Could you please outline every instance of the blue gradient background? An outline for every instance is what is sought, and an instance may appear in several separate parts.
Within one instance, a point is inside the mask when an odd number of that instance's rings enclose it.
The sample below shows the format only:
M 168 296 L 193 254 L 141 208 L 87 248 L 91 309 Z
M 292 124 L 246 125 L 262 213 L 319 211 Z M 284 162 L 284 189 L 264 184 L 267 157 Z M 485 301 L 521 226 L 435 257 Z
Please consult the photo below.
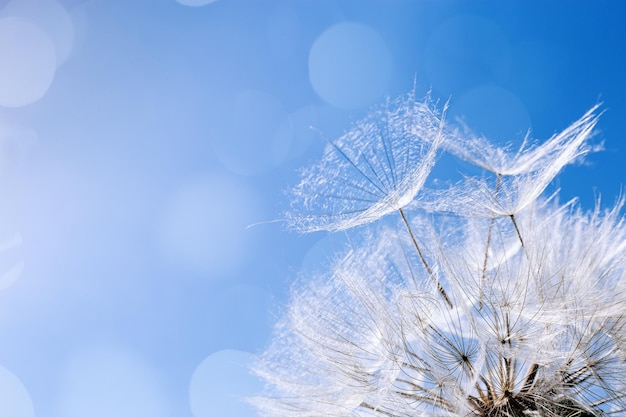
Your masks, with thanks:
M 325 143 L 321 136 L 336 137 L 377 103 L 412 90 L 450 103 L 449 118 L 462 117 L 470 127 L 497 141 L 519 141 L 530 127 L 534 138 L 544 139 L 567 126 L 597 102 L 604 102 L 598 140 L 604 140 L 605 151 L 591 155 L 584 166 L 567 167 L 554 186 L 562 189 L 563 200 L 579 195 L 582 206 L 590 209 L 599 195 L 608 206 L 622 190 L 626 154 L 625 7 L 620 1 L 594 1 L 242 0 L 0 0 L 0 391 L 0 415 L 10 417 L 209 417 L 248 417 L 256 414 L 236 398 L 254 393 L 260 383 L 245 370 L 252 354 L 262 351 L 298 270 L 319 268 L 334 245 L 325 234 L 297 235 L 272 222 L 287 207 L 284 190 L 298 181 L 297 169 L 318 157 Z M 449 178 L 460 166 L 442 160 L 430 180 Z

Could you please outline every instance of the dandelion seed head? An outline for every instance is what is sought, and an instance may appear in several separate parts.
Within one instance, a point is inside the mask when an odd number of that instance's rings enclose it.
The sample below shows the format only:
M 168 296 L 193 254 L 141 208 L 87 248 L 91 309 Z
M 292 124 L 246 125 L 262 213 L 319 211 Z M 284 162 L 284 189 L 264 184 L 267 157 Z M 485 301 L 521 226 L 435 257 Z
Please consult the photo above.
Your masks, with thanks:
M 396 229 L 393 224 L 376 224 L 351 239 L 351 245 L 325 274 L 304 279 L 295 285 L 287 313 L 277 328 L 275 339 L 257 364 L 257 373 L 267 381 L 267 392 L 253 400 L 264 417 L 409 417 L 579 417 L 619 415 L 626 413 L 626 309 L 626 226 L 620 214 L 624 199 L 608 210 L 582 211 L 573 200 L 562 204 L 556 195 L 543 196 L 545 187 L 563 167 L 591 150 L 588 141 L 597 120 L 596 107 L 564 131 L 541 145 L 534 145 L 512 156 L 502 149 L 488 148 L 486 156 L 478 156 L 475 142 L 461 142 L 456 152 L 495 174 L 493 180 L 466 178 L 462 189 L 437 193 L 422 188 L 432 165 L 442 119 L 410 97 L 389 104 L 327 147 L 322 162 L 310 169 L 295 192 L 302 195 L 303 208 L 322 210 L 322 216 L 297 218 L 304 230 L 339 230 L 368 223 L 392 211 L 400 210 L 403 229 Z M 431 211 L 411 210 L 416 200 L 433 204 Z
M 408 238 L 391 229 L 373 231 L 339 260 L 325 278 L 308 282 L 291 304 L 291 313 L 281 329 L 298 348 L 288 345 L 269 350 L 261 369 L 289 351 L 289 362 L 273 379 L 274 399 L 261 407 L 269 417 L 282 415 L 273 401 L 282 404 L 285 386 L 289 387 L 290 399 L 305 409 L 300 413 L 290 407 L 289 415 L 384 416 L 422 415 L 427 416 L 597 416 L 626 410 L 621 392 L 625 385 L 619 381 L 626 367 L 623 344 L 626 339 L 622 282 L 626 265 L 623 253 L 603 250 L 624 240 L 625 227 L 619 216 L 619 206 L 609 211 L 583 212 L 571 203 L 560 205 L 555 201 L 539 201 L 518 215 L 517 227 L 524 238 L 524 247 L 510 243 L 517 235 L 511 222 L 499 219 L 492 224 L 489 257 L 494 256 L 483 283 L 475 259 L 463 265 L 469 246 L 483 246 L 488 228 L 476 226 L 476 219 L 459 219 L 459 228 L 466 221 L 465 233 L 458 234 L 421 230 L 420 239 L 429 250 L 426 255 L 454 303 L 452 308 L 439 297 L 422 269 L 416 267 Z M 302 383 L 319 396 L 326 386 L 331 392 L 322 406 L 301 396 Z M 290 373 L 299 367 L 307 368 L 306 383 Z M 442 245 L 441 236 L 454 236 L 454 240 Z

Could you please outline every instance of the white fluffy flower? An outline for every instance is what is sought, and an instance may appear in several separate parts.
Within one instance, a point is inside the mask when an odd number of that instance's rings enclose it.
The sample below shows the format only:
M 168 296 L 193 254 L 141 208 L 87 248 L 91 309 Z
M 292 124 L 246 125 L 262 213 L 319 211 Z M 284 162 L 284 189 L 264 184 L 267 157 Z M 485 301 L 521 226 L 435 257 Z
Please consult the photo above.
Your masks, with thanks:
M 597 112 L 600 106 L 596 105 L 570 126 L 540 145 L 529 144 L 528 136 L 520 149 L 513 153 L 507 148 L 494 147 L 486 138 L 473 136 L 469 133 L 456 131 L 448 134 L 443 147 L 451 153 L 493 174 L 493 177 L 480 178 L 468 177 L 458 185 L 442 192 L 432 192 L 424 202 L 417 202 L 417 206 L 430 210 L 486 217 L 514 215 L 539 197 L 565 166 L 578 160 L 586 154 L 596 149 L 589 143 L 599 116 Z
M 488 417 L 588 417 L 626 414 L 626 246 L 626 225 L 620 215 L 622 200 L 612 210 L 584 212 L 573 201 L 560 205 L 555 197 L 540 196 L 559 170 L 591 150 L 588 140 L 597 121 L 596 107 L 551 140 L 511 156 L 479 139 L 461 139 L 447 149 L 494 174 L 494 182 L 469 177 L 461 187 L 441 194 L 421 189 L 435 161 L 435 152 L 442 138 L 442 123 L 428 103 L 417 103 L 409 96 L 370 116 L 328 148 L 322 162 L 306 172 L 296 192 L 306 210 L 317 208 L 322 213 L 293 216 L 293 225 L 303 230 L 340 230 L 367 223 L 397 209 L 404 223 L 400 230 L 378 228 L 352 239 L 352 248 L 323 276 L 296 284 L 287 313 L 277 327 L 274 341 L 259 359 L 255 370 L 267 383 L 266 393 L 252 400 L 264 417 L 408 417 L 413 416 Z M 417 196 L 417 205 L 436 209 L 431 214 L 417 213 L 409 220 L 402 209 Z
M 443 120 L 428 98 L 423 101 L 416 101 L 414 94 L 390 102 L 356 123 L 348 132 L 335 141 L 328 144 L 320 161 L 302 172 L 301 182 L 293 191 L 292 210 L 286 215 L 291 228 L 308 232 L 321 230 L 338 231 L 369 223 L 385 215 L 400 209 L 412 201 L 421 189 L 434 164 L 438 148 L 443 139 Z
M 276 338 L 259 363 L 258 372 L 270 383 L 265 397 L 254 400 L 264 416 L 398 416 L 551 416 L 594 416 L 624 413 L 626 388 L 621 378 L 626 374 L 625 257 L 626 228 L 618 216 L 619 206 L 607 213 L 594 212 L 587 214 L 566 205 L 546 204 L 534 205 L 519 215 L 518 230 L 525 240 L 524 248 L 506 251 L 517 234 L 511 222 L 496 222 L 489 252 L 494 254 L 484 291 L 476 291 L 482 275 L 476 264 L 474 244 L 484 249 L 475 226 L 471 233 L 446 233 L 448 241 L 433 233 L 423 234 L 430 262 L 447 291 L 454 307 L 444 302 L 412 254 L 412 245 L 403 235 L 387 230 L 370 235 L 336 264 L 328 277 L 304 283 L 296 289 L 288 314 L 278 328 Z M 465 223 L 444 225 L 445 230 L 464 230 Z
M 571 126 L 542 143 L 533 143 L 528 134 L 519 149 L 515 152 L 510 151 L 510 145 L 504 148 L 494 146 L 487 138 L 475 136 L 466 128 L 462 130 L 457 129 L 446 138 L 444 145 L 445 149 L 460 158 L 497 175 L 510 176 L 530 173 L 540 171 L 545 171 L 547 167 L 558 170 L 576 158 L 592 150 L 586 141 L 597 118 L 595 114 L 599 108 L 599 104 L 592 107 L 587 113 Z

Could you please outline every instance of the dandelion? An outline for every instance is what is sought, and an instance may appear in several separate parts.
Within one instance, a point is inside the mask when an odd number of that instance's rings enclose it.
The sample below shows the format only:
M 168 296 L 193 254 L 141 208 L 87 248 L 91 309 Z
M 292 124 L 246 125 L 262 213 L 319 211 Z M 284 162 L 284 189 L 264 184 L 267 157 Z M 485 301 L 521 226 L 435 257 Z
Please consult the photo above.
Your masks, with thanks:
M 473 213 L 413 212 L 411 219 L 403 215 L 400 229 L 381 222 L 352 236 L 350 247 L 334 261 L 325 275 L 303 278 L 293 287 L 291 302 L 277 326 L 274 340 L 258 360 L 254 370 L 267 382 L 266 391 L 252 400 L 263 417 L 398 417 L 421 416 L 480 417 L 579 417 L 623 415 L 626 409 L 626 303 L 626 225 L 619 214 L 624 204 L 623 198 L 610 210 L 583 211 L 574 200 L 561 204 L 556 196 L 542 196 L 543 191 L 515 209 L 514 216 L 486 216 Z M 595 108 L 559 136 L 514 159 L 483 157 L 482 167 L 502 176 L 555 176 L 555 171 L 588 151 L 587 140 L 596 121 Z M 465 193 L 492 200 L 497 194 L 468 188 Z M 468 141 L 465 156 L 476 153 Z M 480 181 L 467 181 L 468 186 L 479 187 Z
M 322 230 L 339 231 L 370 223 L 390 213 L 398 212 L 412 238 L 413 244 L 431 278 L 435 280 L 402 208 L 414 200 L 421 189 L 434 165 L 438 149 L 443 140 L 444 121 L 428 98 L 423 101 L 417 101 L 412 93 L 392 101 L 388 101 L 385 107 L 375 110 L 335 142 L 329 142 L 320 162 L 303 171 L 300 183 L 293 191 L 292 211 L 286 216 L 293 229 L 309 232 Z M 447 298 L 443 288 L 438 286 L 441 297 Z
M 300 183 L 293 191 L 292 209 L 286 216 L 292 229 L 308 232 L 323 230 L 330 231 L 344 230 L 372 222 L 392 212 L 396 212 L 413 200 L 423 186 L 434 164 L 438 148 L 443 139 L 443 118 L 438 113 L 428 97 L 423 101 L 417 101 L 412 93 L 407 96 L 387 102 L 386 106 L 375 110 L 365 118 L 359 121 L 346 133 L 334 142 L 329 142 L 319 163 L 303 171 Z
M 464 181 L 448 190 L 430 193 L 427 199 L 415 202 L 415 206 L 427 210 L 490 218 L 490 225 L 484 246 L 489 247 L 493 222 L 496 217 L 508 217 L 516 227 L 516 214 L 535 201 L 564 167 L 580 159 L 589 152 L 601 149 L 600 145 L 592 146 L 589 142 L 592 136 L 599 117 L 598 110 L 600 105 L 595 105 L 574 123 L 542 144 L 533 143 L 527 134 L 517 153 L 511 153 L 509 145 L 503 148 L 492 145 L 486 138 L 474 136 L 467 128 L 462 132 L 458 129 L 449 132 L 443 145 L 446 150 L 460 158 L 477 166 L 492 174 L 493 178 L 482 178 L 466 177 Z M 483 261 L 483 281 L 487 259 L 485 254 Z M 517 233 L 520 243 L 524 243 L 521 235 Z
M 448 133 L 443 147 L 452 154 L 493 174 L 493 178 L 481 178 L 467 177 L 463 182 L 442 193 L 433 192 L 427 202 L 418 202 L 418 206 L 430 210 L 468 215 L 489 217 L 500 216 L 512 216 L 537 199 L 562 169 L 567 165 L 579 160 L 589 152 L 601 149 L 599 145 L 593 146 L 589 143 L 600 115 L 596 112 L 600 105 L 596 105 L 570 126 L 540 145 L 533 143 L 527 135 L 518 151 L 512 154 L 510 146 L 496 147 L 483 137 L 477 137 L 466 131 L 452 130 Z
M 472 246 L 481 241 L 472 231 L 445 242 L 434 232 L 423 237 L 431 251 L 429 261 L 445 286 L 454 308 L 443 301 L 422 269 L 416 267 L 407 235 L 384 229 L 367 237 L 335 264 L 329 275 L 297 286 L 288 312 L 278 328 L 275 340 L 260 360 L 257 371 L 270 385 L 265 397 L 254 400 L 264 416 L 561 416 L 599 416 L 626 412 L 624 375 L 626 371 L 626 320 L 624 316 L 626 259 L 625 254 L 626 229 L 618 216 L 619 206 L 607 213 L 585 214 L 571 206 L 544 203 L 521 213 L 518 226 L 526 241 L 524 250 L 506 250 L 517 242 L 511 222 L 496 222 L 486 290 L 477 292 L 481 263 Z M 463 224 L 448 224 L 448 229 L 468 225 L 464 219 Z

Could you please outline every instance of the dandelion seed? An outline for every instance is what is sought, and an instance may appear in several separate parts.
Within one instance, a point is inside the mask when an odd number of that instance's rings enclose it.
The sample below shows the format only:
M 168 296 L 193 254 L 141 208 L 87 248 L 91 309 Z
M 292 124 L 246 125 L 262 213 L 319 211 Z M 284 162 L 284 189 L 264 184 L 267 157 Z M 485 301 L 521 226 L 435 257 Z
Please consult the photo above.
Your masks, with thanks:
M 413 205 L 426 210 L 452 213 L 468 217 L 472 216 L 487 217 L 490 221 L 484 244 L 485 252 L 483 259 L 483 286 L 487 265 L 487 254 L 490 248 L 491 238 L 491 228 L 496 217 L 508 217 L 515 227 L 519 241 L 523 247 L 524 242 L 516 226 L 516 214 L 538 198 L 564 166 L 574 162 L 593 150 L 599 150 L 600 146 L 592 147 L 589 142 L 599 117 L 597 113 L 600 105 L 596 105 L 570 126 L 540 145 L 531 144 L 528 134 L 517 152 L 511 153 L 508 148 L 494 147 L 487 139 L 472 135 L 466 128 L 464 132 L 457 130 L 448 134 L 443 147 L 454 155 L 494 174 L 494 178 L 478 178 L 468 177 L 461 183 L 448 190 L 429 193 L 428 198 L 418 201 Z
M 597 120 L 596 113 L 601 104 L 597 104 L 590 109 L 583 117 L 565 130 L 541 144 L 533 143 L 527 133 L 519 149 L 514 153 L 510 151 L 510 145 L 504 148 L 496 147 L 485 138 L 474 136 L 468 128 L 462 130 L 458 129 L 447 137 L 444 145 L 445 149 L 460 158 L 497 175 L 510 176 L 545 170 L 547 166 L 561 167 L 594 149 L 586 142 L 587 137 L 576 136 L 578 132 L 585 130 L 585 126 L 592 127 Z
M 404 202 L 415 197 L 433 163 L 433 147 L 420 148 L 405 160 L 420 156 L 428 162 L 416 173 L 398 163 L 400 142 L 357 142 L 368 135 L 344 136 L 306 177 L 297 192 L 331 190 L 342 196 L 337 178 L 346 178 L 347 194 L 325 208 L 343 210 L 336 216 L 312 217 L 297 223 L 312 230 L 339 230 L 369 222 L 392 211 L 398 211 L 408 232 L 379 224 L 353 239 L 351 248 L 336 261 L 326 275 L 302 281 L 294 287 L 292 299 L 269 348 L 260 356 L 255 370 L 267 382 L 266 393 L 251 400 L 264 417 L 397 417 L 420 416 L 480 417 L 594 417 L 626 414 L 626 300 L 626 225 L 620 214 L 625 199 L 620 199 L 612 210 L 584 212 L 572 201 L 560 204 L 556 195 L 543 197 L 544 189 L 563 166 L 589 151 L 588 139 L 597 120 L 594 108 L 570 127 L 546 143 L 510 159 L 491 149 L 492 156 L 477 156 L 473 142 L 460 143 L 468 149 L 455 151 L 494 173 L 497 187 L 488 188 L 485 181 L 468 178 L 462 194 L 468 198 L 459 204 L 456 195 L 441 193 L 420 196 L 436 207 L 453 207 L 454 216 L 439 212 L 417 212 L 409 219 L 404 212 Z M 355 192 L 376 195 L 363 206 L 355 205 Z M 375 147 L 351 152 L 346 140 Z M 401 114 L 388 110 L 375 118 L 388 127 L 390 114 Z M 413 178 L 418 186 L 407 191 L 400 178 Z M 434 123 L 425 125 L 433 140 L 432 128 L 441 124 L 438 118 L 426 118 Z M 405 198 L 387 200 L 394 190 L 401 190 Z M 313 173 L 325 179 L 312 187 Z M 314 194 L 310 203 L 321 204 L 321 196 Z M 360 125 L 362 130 L 376 119 L 368 119 Z M 376 134 L 377 140 L 399 136 Z M 357 178 L 339 175 L 351 170 Z
M 287 217 L 293 228 L 308 232 L 321 230 L 334 231 L 344 230 L 372 222 L 390 213 L 399 213 L 411 237 L 415 249 L 432 280 L 436 281 L 409 224 L 403 208 L 413 200 L 423 186 L 434 164 L 438 149 L 443 140 L 443 119 L 432 105 L 428 97 L 422 102 L 416 101 L 413 92 L 406 97 L 390 102 L 383 108 L 373 112 L 336 141 L 329 143 L 320 162 L 304 172 L 300 183 L 293 191 L 295 198 L 292 204 L 292 211 Z M 444 289 L 437 283 L 440 296 L 452 307 Z
M 567 165 L 579 160 L 589 152 L 600 149 L 599 145 L 594 147 L 588 142 L 593 136 L 593 130 L 599 118 L 597 112 L 600 105 L 596 105 L 570 126 L 541 145 L 530 145 L 528 135 L 519 150 L 513 154 L 506 148 L 495 147 L 484 138 L 476 137 L 467 132 L 456 131 L 447 135 L 443 147 L 456 156 L 469 162 L 494 174 L 493 180 L 468 177 L 454 188 L 441 192 L 431 192 L 427 201 L 419 202 L 418 206 L 433 211 L 448 212 L 465 216 L 500 217 L 513 216 L 538 198 L 561 170 Z
M 297 230 L 308 232 L 321 230 L 334 231 L 344 230 L 372 222 L 390 213 L 397 211 L 412 201 L 421 189 L 434 164 L 439 145 L 442 141 L 443 120 L 427 97 L 423 102 L 415 100 L 414 94 L 388 102 L 386 106 L 376 110 L 335 141 L 327 145 L 321 161 L 303 172 L 301 182 L 293 191 L 292 211 L 286 214 L 291 227 Z

